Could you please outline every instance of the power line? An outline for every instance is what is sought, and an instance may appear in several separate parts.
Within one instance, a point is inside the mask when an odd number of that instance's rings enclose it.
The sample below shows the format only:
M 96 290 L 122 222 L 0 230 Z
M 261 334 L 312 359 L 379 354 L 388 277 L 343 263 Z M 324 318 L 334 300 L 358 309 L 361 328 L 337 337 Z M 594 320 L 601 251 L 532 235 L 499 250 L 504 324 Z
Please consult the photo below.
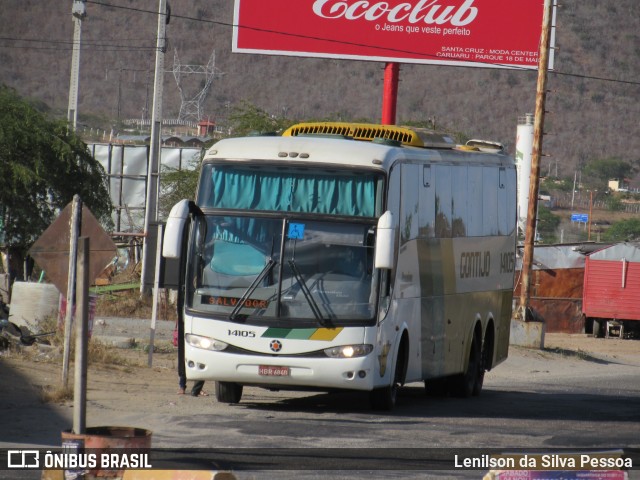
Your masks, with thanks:
M 36 50 L 43 51 L 41 50 L 62 51 L 71 51 L 74 49 L 71 47 L 66 48 L 54 47 L 49 47 L 43 46 L 39 47 L 35 46 L 23 46 L 1 45 L 0 43 L 0 48 L 7 49 L 9 48 L 21 50 Z M 137 52 L 152 51 L 156 49 L 151 50 L 132 47 L 128 48 L 88 48 L 83 45 L 81 48 L 83 50 L 88 50 L 100 52 Z
M 64 45 L 70 46 L 71 50 L 75 42 L 66 40 L 48 40 L 25 38 L 4 37 L 0 37 L 0 41 L 35 43 L 43 43 L 47 45 L 46 47 L 35 47 L 16 45 L 4 45 L 4 48 L 10 48 L 27 49 L 31 48 L 36 49 L 61 49 L 58 47 L 50 47 L 51 44 L 66 46 Z M 151 51 L 155 50 L 155 46 L 146 47 L 146 46 L 122 45 L 106 43 L 101 43 L 90 40 L 81 42 L 83 48 L 89 47 L 112 48 L 114 52 L 119 49 L 138 50 L 144 50 Z M 63 48 L 63 50 L 67 50 L 67 48 Z M 136 40 L 128 40 L 131 41 L 138 41 Z
M 640 82 L 636 81 L 632 81 L 616 79 L 612 79 L 604 77 L 586 75 L 569 73 L 556 71 L 550 71 L 549 74 L 554 74 L 560 76 L 567 76 L 575 78 L 593 80 L 611 82 L 622 84 L 633 85 L 640 85 Z
M 27 38 L 5 37 L 0 37 L 0 40 L 20 41 L 27 42 L 47 43 L 66 44 L 73 44 L 73 41 L 65 40 L 46 39 L 46 40 L 41 39 L 37 38 Z M 148 41 L 150 38 L 146 38 L 142 39 L 119 39 L 128 42 L 135 42 Z M 89 40 L 90 42 L 93 40 Z

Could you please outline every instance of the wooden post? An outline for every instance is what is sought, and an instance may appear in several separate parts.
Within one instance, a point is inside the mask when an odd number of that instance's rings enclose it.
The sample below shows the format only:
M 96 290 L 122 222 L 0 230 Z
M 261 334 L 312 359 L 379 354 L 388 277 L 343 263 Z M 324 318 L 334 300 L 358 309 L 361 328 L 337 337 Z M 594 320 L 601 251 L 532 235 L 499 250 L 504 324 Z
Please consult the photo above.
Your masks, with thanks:
M 88 329 L 89 272 L 90 268 L 89 262 L 90 242 L 89 237 L 81 237 L 78 250 L 78 266 L 77 289 L 76 332 L 75 366 L 73 432 L 77 434 L 84 434 L 86 430 L 86 397 L 87 375 Z
M 591 225 L 592 219 L 593 199 L 593 191 L 590 191 L 589 209 L 588 226 L 588 241 L 592 240 L 591 239 Z
M 522 267 L 522 277 L 520 301 L 520 310 L 521 320 L 526 320 L 526 312 L 529 306 L 531 275 L 537 218 L 537 213 L 540 170 L 540 162 L 543 140 L 547 78 L 549 58 L 553 7 L 553 0 L 544 0 L 544 14 L 540 45 L 535 114 L 534 119 L 534 139 L 529 190 L 529 200 L 525 236 L 525 240 Z
M 68 274 L 64 331 L 63 366 L 62 367 L 62 385 L 65 389 L 68 385 L 69 362 L 73 320 L 73 310 L 75 303 L 77 258 L 78 238 L 81 232 L 82 212 L 82 201 L 78 195 L 74 195 L 70 223 L 70 246 L 69 251 Z

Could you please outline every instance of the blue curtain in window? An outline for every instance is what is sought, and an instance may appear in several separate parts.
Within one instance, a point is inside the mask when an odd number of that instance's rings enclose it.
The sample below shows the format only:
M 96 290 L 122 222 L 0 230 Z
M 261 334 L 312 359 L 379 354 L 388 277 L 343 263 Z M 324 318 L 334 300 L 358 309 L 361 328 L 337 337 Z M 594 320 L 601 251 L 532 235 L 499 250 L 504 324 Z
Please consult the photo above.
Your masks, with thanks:
M 212 208 L 246 209 L 327 214 L 374 217 L 375 180 L 373 175 L 348 176 L 344 175 L 330 176 L 283 172 L 284 173 L 240 171 L 217 167 L 212 171 L 213 193 Z

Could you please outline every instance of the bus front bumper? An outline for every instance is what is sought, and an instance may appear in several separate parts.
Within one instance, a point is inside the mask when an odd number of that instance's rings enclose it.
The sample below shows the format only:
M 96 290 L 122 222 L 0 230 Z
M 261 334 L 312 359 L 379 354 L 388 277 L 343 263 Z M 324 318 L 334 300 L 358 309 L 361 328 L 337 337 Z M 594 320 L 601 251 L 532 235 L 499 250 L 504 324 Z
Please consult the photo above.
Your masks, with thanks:
M 290 356 L 246 355 L 205 350 L 186 345 L 185 358 L 187 377 L 192 380 L 211 380 L 241 384 L 285 389 L 289 386 L 293 389 L 303 387 L 322 389 L 372 390 L 376 385 L 374 362 L 375 354 L 371 353 L 365 356 L 352 358 L 329 358 Z

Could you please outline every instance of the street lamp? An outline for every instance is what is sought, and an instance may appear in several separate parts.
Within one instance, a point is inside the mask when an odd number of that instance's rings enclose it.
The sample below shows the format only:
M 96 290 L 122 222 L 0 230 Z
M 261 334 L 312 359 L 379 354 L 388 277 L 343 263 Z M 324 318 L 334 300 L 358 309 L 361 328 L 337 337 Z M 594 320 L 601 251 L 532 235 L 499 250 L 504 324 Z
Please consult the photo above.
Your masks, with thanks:
M 74 24 L 74 35 L 72 59 L 70 79 L 68 113 L 67 119 L 75 132 L 77 122 L 78 85 L 79 81 L 80 48 L 82 21 L 86 16 L 86 0 L 74 0 L 72 7 L 72 13 Z

